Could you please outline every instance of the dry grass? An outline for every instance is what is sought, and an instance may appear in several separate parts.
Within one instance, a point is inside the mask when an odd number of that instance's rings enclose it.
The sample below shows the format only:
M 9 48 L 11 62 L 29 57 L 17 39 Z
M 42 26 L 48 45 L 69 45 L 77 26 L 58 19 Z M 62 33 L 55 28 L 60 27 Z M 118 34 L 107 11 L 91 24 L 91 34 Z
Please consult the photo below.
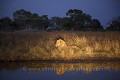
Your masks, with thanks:
M 22 32 L 24 33 L 18 32 L 5 32 L 7 33 L 1 32 L 0 35 L 0 60 L 60 60 L 81 59 L 104 58 L 120 58 L 120 32 L 74 32 L 70 31 L 66 32 L 48 32 L 43 31 L 39 32 Z M 56 42 L 59 39 L 63 39 L 65 43 L 69 46 L 76 46 L 80 48 L 78 49 L 66 48 L 61 50 L 57 49 L 59 48 L 55 46 Z

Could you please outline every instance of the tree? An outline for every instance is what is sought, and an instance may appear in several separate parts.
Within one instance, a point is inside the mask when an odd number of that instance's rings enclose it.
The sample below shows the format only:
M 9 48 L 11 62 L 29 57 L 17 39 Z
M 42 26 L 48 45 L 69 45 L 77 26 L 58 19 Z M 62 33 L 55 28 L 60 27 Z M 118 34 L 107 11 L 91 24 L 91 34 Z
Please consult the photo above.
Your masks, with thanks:
M 98 19 L 93 19 L 91 22 L 91 28 L 92 28 L 94 29 L 92 30 L 99 31 L 103 30 L 103 26 L 102 28 L 101 24 Z
M 109 23 L 109 27 L 106 28 L 106 30 L 116 31 L 120 31 L 120 17 L 118 17 L 114 19 Z
M 57 16 L 55 16 L 50 19 L 51 25 L 57 24 L 55 25 L 61 25 L 61 20 L 63 19 Z
M 51 18 L 50 21 L 51 26 L 53 26 L 55 28 L 60 30 L 62 27 L 62 18 L 57 16 L 55 16 Z
M 21 29 L 23 29 L 27 28 L 25 29 L 30 28 L 31 24 L 30 26 L 30 21 L 32 13 L 29 11 L 25 11 L 24 9 L 20 9 L 22 10 L 19 10 L 13 13 L 14 21 Z
M 69 17 L 63 17 L 61 23 L 62 29 L 66 30 L 70 30 L 71 28 L 72 22 Z
M 47 15 L 44 15 L 40 16 L 36 13 L 32 13 L 29 11 L 25 11 L 24 9 L 20 9 L 22 10 L 19 10 L 13 13 L 14 21 L 19 27 L 19 29 L 26 29 L 33 28 L 44 29 L 48 27 L 49 23 L 49 21 Z
M 68 10 L 69 11 L 65 14 L 70 18 L 70 25 L 71 29 L 78 30 L 82 30 L 84 27 L 85 22 L 91 21 L 91 16 L 86 14 L 82 12 L 82 10 L 75 9 L 72 9 Z
M 40 17 L 37 13 L 33 13 L 31 17 L 31 22 L 32 28 L 39 28 L 41 24 L 40 21 L 41 23 L 41 18 Z
M 50 24 L 50 22 L 47 15 L 43 15 L 39 18 L 41 18 L 41 28 L 42 30 L 47 28 Z
M 0 30 L 10 30 L 12 27 L 12 20 L 8 17 L 4 17 L 0 19 Z

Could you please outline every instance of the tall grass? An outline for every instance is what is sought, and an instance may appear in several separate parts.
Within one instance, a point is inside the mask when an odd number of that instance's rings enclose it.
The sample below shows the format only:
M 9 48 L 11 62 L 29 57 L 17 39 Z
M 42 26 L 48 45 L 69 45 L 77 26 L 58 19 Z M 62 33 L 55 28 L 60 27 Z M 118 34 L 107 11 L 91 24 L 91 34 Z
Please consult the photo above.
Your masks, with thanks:
M 40 32 L 22 32 L 24 33 L 18 32 L 1 32 L 0 35 L 0 60 L 21 60 L 60 60 L 81 59 L 91 59 L 111 58 L 120 58 L 120 32 L 74 32 L 70 31 L 58 32 L 57 31 L 51 32 L 42 31 Z M 67 44 L 68 45 L 72 45 L 77 46 L 80 48 L 73 51 L 69 49 L 65 49 L 61 51 L 56 47 L 55 46 L 56 40 L 60 38 L 63 39 Z

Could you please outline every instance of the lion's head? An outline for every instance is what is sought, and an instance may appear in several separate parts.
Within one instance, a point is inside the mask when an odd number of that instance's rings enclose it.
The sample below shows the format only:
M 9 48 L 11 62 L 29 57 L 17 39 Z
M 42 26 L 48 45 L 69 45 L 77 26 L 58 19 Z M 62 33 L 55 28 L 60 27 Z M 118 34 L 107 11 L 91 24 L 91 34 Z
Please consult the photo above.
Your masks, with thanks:
M 57 39 L 55 46 L 59 48 L 63 48 L 67 46 L 67 44 L 63 41 L 65 40 L 60 39 L 58 41 Z

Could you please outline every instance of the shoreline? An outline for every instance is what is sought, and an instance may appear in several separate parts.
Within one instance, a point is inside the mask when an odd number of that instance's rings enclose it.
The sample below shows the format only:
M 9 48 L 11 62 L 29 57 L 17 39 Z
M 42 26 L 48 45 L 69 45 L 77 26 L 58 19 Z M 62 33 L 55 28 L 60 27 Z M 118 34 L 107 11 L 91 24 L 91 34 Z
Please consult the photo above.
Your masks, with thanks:
M 19 62 L 37 62 L 50 63 L 75 63 L 88 62 L 120 62 L 120 58 L 115 58 L 117 59 L 85 59 L 83 60 L 79 59 L 65 60 L 8 60 L 0 61 L 0 63 L 13 63 L 16 62 L 14 63 Z

